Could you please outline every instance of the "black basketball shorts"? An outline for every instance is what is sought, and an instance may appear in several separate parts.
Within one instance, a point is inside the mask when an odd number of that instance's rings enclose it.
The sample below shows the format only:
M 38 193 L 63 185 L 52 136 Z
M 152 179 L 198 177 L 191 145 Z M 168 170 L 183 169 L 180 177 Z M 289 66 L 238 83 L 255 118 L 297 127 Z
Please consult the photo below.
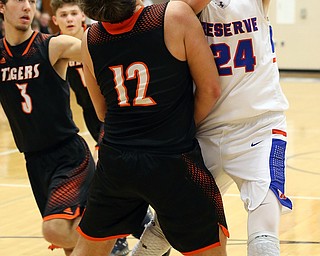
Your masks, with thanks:
M 79 225 L 78 230 L 83 236 L 90 240 L 101 241 L 125 236 L 130 234 L 139 228 L 149 205 L 157 212 L 159 223 L 167 239 L 174 248 L 181 252 L 191 252 L 207 247 L 219 245 L 219 226 L 227 233 L 227 228 L 221 196 L 213 177 L 204 164 L 198 143 L 191 152 L 180 154 L 172 154 L 154 153 L 130 150 L 121 150 L 102 144 L 100 148 L 98 166 L 90 189 L 87 208 Z
M 26 153 L 25 155 L 27 170 L 33 193 L 44 221 L 56 218 L 73 219 L 81 215 L 86 204 L 87 197 L 89 186 L 92 180 L 95 168 L 93 159 L 90 151 L 86 143 L 82 137 L 76 135 L 53 149 L 41 152 L 33 153 Z

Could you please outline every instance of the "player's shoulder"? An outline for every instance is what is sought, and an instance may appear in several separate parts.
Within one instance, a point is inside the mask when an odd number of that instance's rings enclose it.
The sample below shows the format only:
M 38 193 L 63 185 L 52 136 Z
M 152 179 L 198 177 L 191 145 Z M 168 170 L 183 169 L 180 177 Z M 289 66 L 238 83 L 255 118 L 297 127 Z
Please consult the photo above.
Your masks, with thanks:
M 170 22 L 173 26 L 174 24 L 172 23 L 179 24 L 179 26 L 187 24 L 189 19 L 194 15 L 195 15 L 192 9 L 189 5 L 184 2 L 180 1 L 170 1 L 168 4 L 166 11 L 166 17 L 165 15 L 166 20 Z
M 184 16 L 190 14 L 194 14 L 194 13 L 191 7 L 186 3 L 182 1 L 171 1 L 168 3 L 167 10 L 167 14 L 177 18 L 188 18 Z

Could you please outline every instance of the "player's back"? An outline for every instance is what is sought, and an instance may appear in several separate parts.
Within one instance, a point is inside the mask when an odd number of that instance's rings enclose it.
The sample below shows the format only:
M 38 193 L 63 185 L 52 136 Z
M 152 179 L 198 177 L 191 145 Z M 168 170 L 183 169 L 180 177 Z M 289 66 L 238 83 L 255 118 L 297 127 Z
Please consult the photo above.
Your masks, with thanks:
M 272 30 L 264 12 L 261 0 L 239 0 L 231 2 L 227 5 L 223 5 L 223 1 L 211 1 L 209 5 L 203 10 L 200 17 L 208 42 L 214 54 L 220 77 L 222 92 L 221 96 L 212 112 L 202 124 L 199 131 L 209 129 L 212 124 L 235 121 L 256 116 L 269 111 L 282 111 L 287 109 L 288 105 L 287 101 L 281 90 L 279 82 L 279 74 L 274 47 L 272 39 Z
M 130 21 L 134 24 L 129 30 L 126 26 L 127 31 L 123 31 L 123 27 L 118 28 L 107 23 L 97 23 L 92 25 L 88 32 L 88 47 L 93 63 L 96 78 L 107 104 L 107 112 L 105 120 L 105 142 L 120 147 L 132 147 L 148 150 L 170 152 L 180 152 L 188 150 L 192 147 L 195 129 L 193 114 L 193 103 L 192 80 L 188 66 L 186 61 L 181 61 L 172 56 L 165 45 L 164 36 L 164 17 L 167 3 L 154 6 L 146 7 L 134 15 Z
M 47 149 L 56 145 L 77 133 L 78 129 L 73 121 L 70 106 L 70 100 L 69 87 L 66 81 L 61 78 L 54 70 L 49 60 L 48 52 L 49 36 L 40 33 L 34 32 L 33 36 L 22 44 L 13 47 L 8 45 L 5 40 L 0 40 L 0 57 L 1 61 L 0 66 L 2 77 L 0 91 L 0 97 L 1 103 L 7 116 L 18 148 L 23 152 L 33 152 Z

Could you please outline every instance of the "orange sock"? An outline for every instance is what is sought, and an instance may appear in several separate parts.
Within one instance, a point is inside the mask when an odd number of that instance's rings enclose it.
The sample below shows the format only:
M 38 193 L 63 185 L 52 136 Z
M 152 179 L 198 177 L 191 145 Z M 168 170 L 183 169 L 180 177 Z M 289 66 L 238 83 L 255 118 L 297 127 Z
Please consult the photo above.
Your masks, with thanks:
M 53 244 L 52 243 L 49 247 L 48 245 L 48 249 L 52 250 L 53 251 L 54 249 L 58 249 L 62 248 Z

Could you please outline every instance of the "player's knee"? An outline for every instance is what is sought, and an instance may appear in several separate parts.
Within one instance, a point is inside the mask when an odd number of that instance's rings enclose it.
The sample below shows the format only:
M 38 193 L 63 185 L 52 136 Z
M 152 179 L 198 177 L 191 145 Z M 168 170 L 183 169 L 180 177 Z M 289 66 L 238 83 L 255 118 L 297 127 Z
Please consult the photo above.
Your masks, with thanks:
M 43 222 L 42 229 L 44 239 L 53 244 L 60 245 L 62 241 L 64 243 L 68 241 L 70 237 L 69 227 L 70 227 L 69 223 L 67 223 L 67 220 L 66 220 L 55 219 Z
M 265 199 L 255 210 L 248 212 L 248 235 L 250 236 L 257 232 L 265 232 L 273 234 L 278 234 L 278 230 L 280 222 L 281 208 L 280 204 L 273 192 L 269 190 Z
M 268 234 L 264 232 L 258 232 L 251 235 L 248 240 L 248 256 L 266 256 L 270 255 L 275 256 L 279 256 L 280 254 L 280 248 L 279 239 L 275 236 L 271 234 Z
M 43 222 L 42 228 L 42 232 L 45 239 L 46 240 L 51 243 L 53 243 L 53 241 L 52 241 L 56 234 L 56 226 L 54 221 L 48 220 L 50 221 L 47 221 Z

